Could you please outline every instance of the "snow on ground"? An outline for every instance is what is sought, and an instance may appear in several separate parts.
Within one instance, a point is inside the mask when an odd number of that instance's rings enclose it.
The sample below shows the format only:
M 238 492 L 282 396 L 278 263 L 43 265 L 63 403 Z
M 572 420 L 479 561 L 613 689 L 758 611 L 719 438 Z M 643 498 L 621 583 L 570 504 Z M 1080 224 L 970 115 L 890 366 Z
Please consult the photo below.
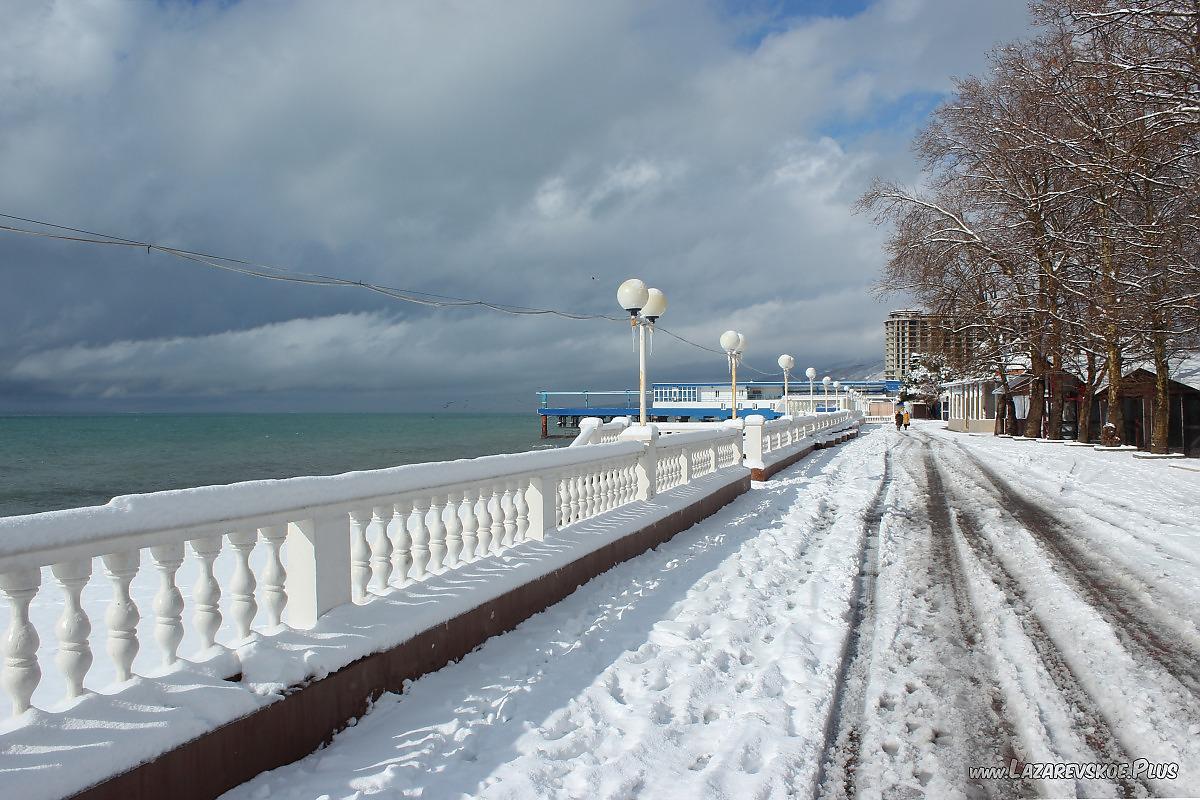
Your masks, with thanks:
M 930 422 L 903 432 L 877 427 L 839 448 L 818 452 L 666 544 L 599 577 L 565 600 L 460 661 L 378 701 L 373 711 L 321 752 L 240 786 L 226 798 L 405 797 L 914 797 L 1127 796 L 1200 794 L 1200 550 L 1194 517 L 1200 474 L 1090 449 L 953 434 Z M 1136 759 L 1179 764 L 1175 775 L 972 778 L 967 769 L 1039 762 L 1131 763 Z

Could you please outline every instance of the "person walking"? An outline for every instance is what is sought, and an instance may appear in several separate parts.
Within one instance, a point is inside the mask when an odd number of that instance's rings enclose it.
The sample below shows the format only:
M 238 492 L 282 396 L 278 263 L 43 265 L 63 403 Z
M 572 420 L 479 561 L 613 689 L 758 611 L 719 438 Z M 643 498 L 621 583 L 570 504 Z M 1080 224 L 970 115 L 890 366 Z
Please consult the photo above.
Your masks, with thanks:
M 909 409 L 906 407 L 903 412 L 902 417 L 903 427 L 906 431 L 909 427 L 911 419 Z
M 898 409 L 894 415 L 896 430 L 900 432 L 904 419 L 904 413 L 902 409 Z

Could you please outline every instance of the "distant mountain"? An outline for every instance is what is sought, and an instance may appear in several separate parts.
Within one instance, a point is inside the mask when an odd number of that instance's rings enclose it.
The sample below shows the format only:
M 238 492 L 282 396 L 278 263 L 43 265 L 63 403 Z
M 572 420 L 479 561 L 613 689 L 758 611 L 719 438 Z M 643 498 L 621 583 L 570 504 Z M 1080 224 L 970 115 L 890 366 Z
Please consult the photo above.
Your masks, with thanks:
M 884 367 L 884 360 L 882 358 L 871 361 L 852 361 L 839 363 L 826 367 L 824 373 L 836 380 L 883 380 L 885 372 Z

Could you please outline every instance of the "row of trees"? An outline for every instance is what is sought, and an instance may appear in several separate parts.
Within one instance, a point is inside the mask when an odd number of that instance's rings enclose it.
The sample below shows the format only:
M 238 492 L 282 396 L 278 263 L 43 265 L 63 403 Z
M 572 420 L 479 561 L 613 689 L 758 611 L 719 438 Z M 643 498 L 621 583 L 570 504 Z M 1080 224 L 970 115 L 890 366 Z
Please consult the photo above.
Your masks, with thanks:
M 1197 347 L 1200 329 L 1200 191 L 1200 0 L 1043 0 L 1031 6 L 1039 35 L 992 52 L 989 74 L 957 81 L 955 96 L 939 108 L 913 143 L 927 176 L 918 190 L 878 180 L 859 203 L 880 223 L 892 226 L 881 289 L 911 294 L 968 341 L 967 357 L 951 367 L 965 375 L 1005 375 L 1012 364 L 1025 366 L 1032 382 L 1024 435 L 1061 436 L 1064 384 L 1079 382 L 1078 438 L 1090 438 L 1092 395 L 1102 383 L 1107 385 L 1107 415 L 1100 432 L 1104 444 L 1120 444 L 1124 426 L 1118 393 L 1125 364 L 1151 361 L 1158 378 L 1150 449 L 1167 452 L 1169 360 L 1181 350 Z

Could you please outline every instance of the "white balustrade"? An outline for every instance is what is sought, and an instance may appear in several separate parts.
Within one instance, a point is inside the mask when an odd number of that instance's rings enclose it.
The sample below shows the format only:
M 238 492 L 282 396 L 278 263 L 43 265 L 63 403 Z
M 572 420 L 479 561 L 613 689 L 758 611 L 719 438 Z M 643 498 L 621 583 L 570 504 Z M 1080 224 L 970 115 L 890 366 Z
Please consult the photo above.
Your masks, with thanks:
M 630 417 L 617 417 L 607 423 L 596 417 L 587 417 L 579 421 L 580 432 L 569 446 L 573 447 L 592 444 L 606 444 L 616 442 L 621 432 L 630 426 Z
M 56 629 L 59 645 L 56 662 L 64 677 L 66 685 L 66 696 L 71 699 L 84 693 L 84 680 L 93 660 L 89 639 L 91 628 L 90 621 L 81 603 L 81 594 L 91 575 L 91 559 L 79 559 L 53 565 L 52 572 L 62 588 L 65 596 L 64 608 Z
M 29 607 L 40 586 L 42 574 L 38 568 L 27 568 L 0 573 L 0 591 L 9 602 L 11 618 L 8 632 L 5 639 L 3 685 L 11 700 L 13 715 L 20 714 L 29 709 L 32 695 L 41 679 L 41 671 L 36 657 L 40 639 L 29 617 Z
M 151 548 L 151 555 L 159 575 L 159 588 L 154 598 L 155 626 L 155 639 L 161 651 L 163 667 L 170 666 L 178 660 L 178 649 L 184 635 L 182 616 L 184 605 L 183 597 L 177 583 L 177 574 L 184 561 L 184 546 L 181 541 L 157 546 Z
M 393 582 L 396 586 L 403 587 L 411 581 L 410 572 L 413 564 L 411 552 L 412 542 L 409 520 L 412 512 L 412 501 L 406 499 L 394 503 L 394 514 L 390 536 L 393 544 L 392 559 Z
M 263 573 L 263 604 L 267 614 L 267 625 L 270 630 L 282 625 L 282 615 L 287 603 L 286 582 L 286 572 L 281 559 L 281 549 L 286 539 L 287 527 L 282 525 L 270 525 L 259 528 L 260 532 L 267 543 L 268 551 L 267 561 Z
M 253 639 L 314 627 L 328 610 L 362 604 L 528 542 L 552 539 L 558 531 L 728 468 L 741 468 L 742 432 L 724 424 L 662 437 L 653 426 L 637 427 L 620 420 L 594 426 L 595 439 L 589 446 L 364 472 L 326 478 L 303 478 L 206 488 L 202 494 L 181 490 L 133 496 L 107 506 L 0 519 L 0 594 L 8 608 L 1 685 L 16 715 L 30 709 L 45 669 L 53 669 L 67 699 L 107 687 L 98 683 L 95 661 L 104 659 L 103 680 L 128 681 L 144 663 L 169 668 L 196 656 L 230 658 L 235 675 L 238 648 Z M 42 590 L 43 572 L 52 576 L 55 622 L 41 631 L 30 618 L 30 605 Z M 92 580 L 110 585 L 105 614 L 87 605 Z M 107 645 L 93 654 L 89 637 L 102 616 Z M 52 664 L 38 662 L 42 639 L 58 644 Z M 138 624 L 145 613 L 154 641 L 139 642 Z M 194 581 L 190 593 L 181 592 L 180 573 Z M 137 578 L 144 553 L 150 574 Z M 189 641 L 199 652 L 180 650 Z
M 387 503 L 373 506 L 369 539 L 371 571 L 371 584 L 377 594 L 388 590 L 393 569 L 392 554 L 392 543 L 388 531 L 395 513 L 393 504 Z
M 231 611 L 239 640 L 244 640 L 250 636 L 252 624 L 257 612 L 257 603 L 255 597 L 256 581 L 249 563 L 251 553 L 256 544 L 258 535 L 257 528 L 229 533 L 228 538 L 236 556 L 235 568 L 231 581 Z
M 443 563 L 447 569 L 459 565 L 462 548 L 462 521 L 459 515 L 461 499 L 464 493 L 460 491 L 450 491 L 447 495 L 445 521 L 445 543 L 446 551 Z
M 839 430 L 862 418 L 858 412 L 842 411 L 803 417 L 784 416 L 766 422 L 761 415 L 751 415 L 746 418 L 744 443 L 745 453 L 745 465 L 753 469 L 761 469 L 791 455 L 802 447 L 812 445 L 821 431 Z

